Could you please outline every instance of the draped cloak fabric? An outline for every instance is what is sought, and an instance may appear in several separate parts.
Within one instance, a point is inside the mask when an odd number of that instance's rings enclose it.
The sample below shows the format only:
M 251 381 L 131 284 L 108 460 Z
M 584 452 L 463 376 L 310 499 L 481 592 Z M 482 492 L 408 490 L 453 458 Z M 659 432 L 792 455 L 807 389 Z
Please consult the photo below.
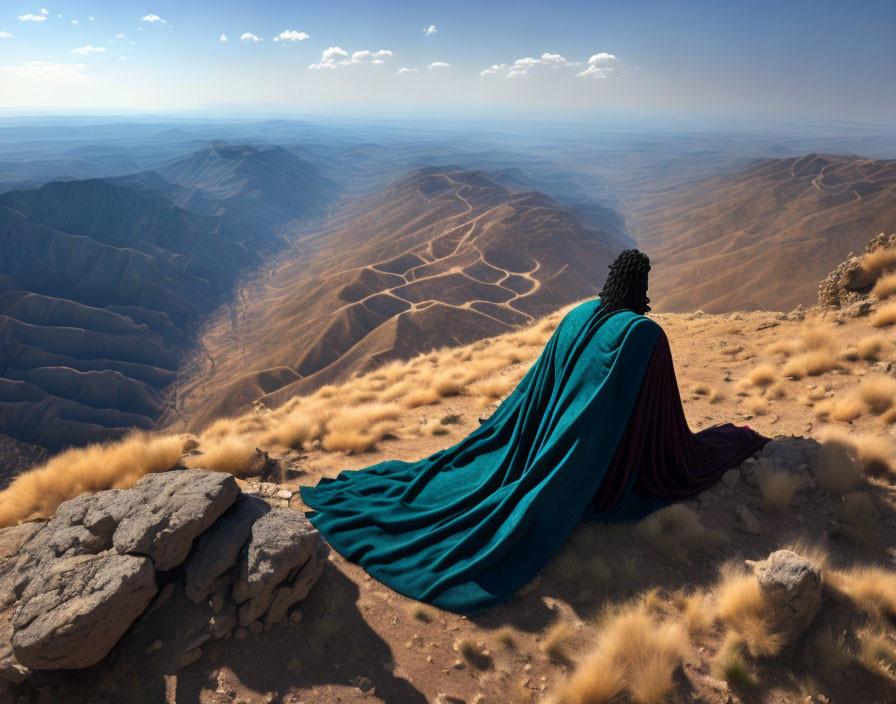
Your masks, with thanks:
M 506 601 L 547 564 L 581 519 L 637 519 L 680 498 L 696 494 L 716 482 L 722 473 L 762 447 L 769 440 L 748 429 L 727 424 L 691 434 L 683 413 L 667 339 L 657 322 L 626 310 L 604 313 L 597 298 L 579 305 L 567 313 L 522 381 L 479 428 L 455 445 L 416 462 L 389 460 L 299 489 L 310 520 L 335 550 L 399 593 L 456 613 L 470 614 Z

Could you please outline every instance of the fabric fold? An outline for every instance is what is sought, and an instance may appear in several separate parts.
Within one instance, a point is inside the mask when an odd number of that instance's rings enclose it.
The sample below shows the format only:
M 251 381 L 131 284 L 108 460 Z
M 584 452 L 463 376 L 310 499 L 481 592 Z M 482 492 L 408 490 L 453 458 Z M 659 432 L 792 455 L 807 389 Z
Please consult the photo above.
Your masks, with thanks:
M 628 311 L 602 312 L 597 298 L 578 305 L 565 315 L 533 366 L 490 418 L 457 444 L 416 462 L 391 460 L 322 480 L 316 486 L 299 489 L 310 519 L 334 549 L 400 594 L 458 613 L 471 614 L 504 601 L 541 570 L 583 517 L 637 518 L 698 487 L 705 488 L 737 459 L 752 453 L 760 435 L 724 434 L 692 436 L 684 419 L 665 336 L 656 322 Z M 642 438 L 661 442 L 655 454 L 638 446 Z M 650 425 L 658 419 L 676 426 L 659 432 Z

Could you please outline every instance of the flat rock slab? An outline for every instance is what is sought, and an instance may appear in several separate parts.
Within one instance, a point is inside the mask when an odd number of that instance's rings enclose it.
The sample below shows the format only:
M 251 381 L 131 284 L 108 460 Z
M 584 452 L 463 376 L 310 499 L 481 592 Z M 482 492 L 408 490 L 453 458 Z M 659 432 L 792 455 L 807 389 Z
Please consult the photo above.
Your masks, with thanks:
M 132 489 L 125 492 L 128 509 L 119 522 L 113 536 L 113 545 L 120 554 L 146 555 L 151 558 L 157 571 L 168 570 L 182 563 L 190 551 L 194 539 L 212 525 L 233 503 L 240 491 L 233 475 L 194 469 L 145 475 Z
M 134 621 L 147 607 L 157 590 L 152 562 L 146 557 L 118 554 L 111 550 L 97 555 L 82 555 L 59 558 L 42 563 L 31 579 L 21 598 L 13 620 L 12 650 L 19 663 L 32 669 L 64 669 L 88 667 L 98 662 L 106 655 Z

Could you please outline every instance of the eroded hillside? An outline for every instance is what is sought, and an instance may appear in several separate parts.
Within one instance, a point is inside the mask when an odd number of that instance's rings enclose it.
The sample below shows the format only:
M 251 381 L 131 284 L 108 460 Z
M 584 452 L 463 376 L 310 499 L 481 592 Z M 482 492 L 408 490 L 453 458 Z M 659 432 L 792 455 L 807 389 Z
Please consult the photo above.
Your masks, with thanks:
M 203 341 L 214 364 L 179 390 L 180 412 L 194 428 L 262 401 L 270 406 L 394 359 L 406 359 L 421 351 L 447 345 L 462 345 L 527 323 L 571 301 L 597 293 L 604 279 L 608 262 L 625 246 L 617 239 L 618 223 L 609 219 L 607 231 L 598 228 L 596 213 L 588 221 L 542 194 L 507 190 L 483 173 L 447 168 L 427 168 L 345 209 L 326 230 L 298 237 L 291 257 L 264 278 L 251 282 L 236 307 L 217 318 Z
M 816 284 L 849 252 L 863 250 L 869 232 L 889 231 L 896 216 L 896 161 L 810 154 L 799 158 L 761 160 L 748 168 L 707 181 L 671 190 L 640 202 L 633 212 L 633 229 L 641 246 L 652 258 L 651 292 L 658 311 L 686 311 L 701 308 L 709 312 L 760 309 L 790 309 L 799 304 L 812 305 L 816 298 Z

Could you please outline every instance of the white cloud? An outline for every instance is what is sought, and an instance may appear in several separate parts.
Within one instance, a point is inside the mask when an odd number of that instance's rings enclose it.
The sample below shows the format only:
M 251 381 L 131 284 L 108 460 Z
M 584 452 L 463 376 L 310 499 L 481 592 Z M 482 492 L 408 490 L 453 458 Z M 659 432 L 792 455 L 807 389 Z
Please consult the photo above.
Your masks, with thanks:
M 225 42 L 225 44 L 228 40 L 226 34 L 222 33 L 220 36 L 219 41 L 221 42 Z
M 49 13 L 47 9 L 43 8 L 41 10 L 41 14 L 44 15 L 48 15 Z
M 7 39 L 14 38 L 12 34 L 6 31 L 0 31 L 0 39 Z
M 437 33 L 437 29 L 435 25 L 430 25 L 422 30 L 425 36 L 430 36 L 436 33 Z
M 147 22 L 152 23 L 156 22 L 165 23 L 168 21 L 153 13 L 148 14 L 141 18 L 140 22 Z
M 62 18 L 62 14 L 61 13 L 57 13 L 57 18 Z
M 419 72 L 419 69 L 417 68 L 402 67 L 398 70 L 398 74 L 404 74 L 408 73 Z
M 580 61 L 571 60 L 560 54 L 545 52 L 539 57 L 526 57 L 515 60 L 512 64 L 502 63 L 494 65 L 480 72 L 480 76 L 499 75 L 509 78 L 524 78 L 534 74 L 533 72 L 564 69 L 586 66 L 585 69 L 575 74 L 579 77 L 591 76 L 602 77 L 615 69 L 607 64 L 618 61 L 614 55 L 601 52 L 590 57 L 587 65 Z
M 22 15 L 18 15 L 18 20 L 23 21 L 42 22 L 46 20 L 46 17 L 42 15 L 37 15 L 30 13 Z
M 260 37 L 248 32 L 241 34 L 240 40 L 244 42 L 255 42 L 264 41 Z
M 122 61 L 127 61 L 127 57 L 125 56 L 119 56 L 119 60 Z
M 76 25 L 80 22 L 76 19 L 72 19 L 71 22 L 71 24 Z
M 450 68 L 450 64 L 441 61 L 437 61 L 432 63 L 428 66 L 429 69 Z
M 610 65 L 619 61 L 615 55 L 606 52 L 602 52 L 591 56 L 588 60 L 587 67 L 582 71 L 577 73 L 576 76 L 582 78 L 591 78 L 604 79 L 615 70 L 615 67 Z
M 72 53 L 82 55 L 87 55 L 93 53 L 104 53 L 108 50 L 104 47 L 97 47 L 89 44 L 83 47 L 79 47 L 73 50 Z
M 273 41 L 289 41 L 293 42 L 306 40 L 310 37 L 307 33 L 294 30 L 285 30 L 275 37 Z
M 123 34 L 123 33 L 119 33 L 115 35 L 114 39 L 123 39 L 121 40 L 127 39 L 126 35 Z
M 367 50 L 356 51 L 351 56 L 343 49 L 333 46 L 323 51 L 320 61 L 309 65 L 309 69 L 315 70 L 336 68 L 342 66 L 369 64 L 378 65 L 384 63 L 385 59 L 393 55 L 393 51 L 382 49 L 375 52 Z
M 93 16 L 89 16 L 88 19 L 90 22 L 95 21 L 95 17 Z
M 491 66 L 491 67 L 480 72 L 480 76 L 492 75 L 496 74 L 506 69 L 507 69 L 507 64 L 503 63 L 501 64 L 495 64 Z
M 0 65 L 0 77 L 25 81 L 30 83 L 39 82 L 66 83 L 84 81 L 90 78 L 83 72 L 87 68 L 86 64 L 67 64 L 33 61 L 18 65 Z

